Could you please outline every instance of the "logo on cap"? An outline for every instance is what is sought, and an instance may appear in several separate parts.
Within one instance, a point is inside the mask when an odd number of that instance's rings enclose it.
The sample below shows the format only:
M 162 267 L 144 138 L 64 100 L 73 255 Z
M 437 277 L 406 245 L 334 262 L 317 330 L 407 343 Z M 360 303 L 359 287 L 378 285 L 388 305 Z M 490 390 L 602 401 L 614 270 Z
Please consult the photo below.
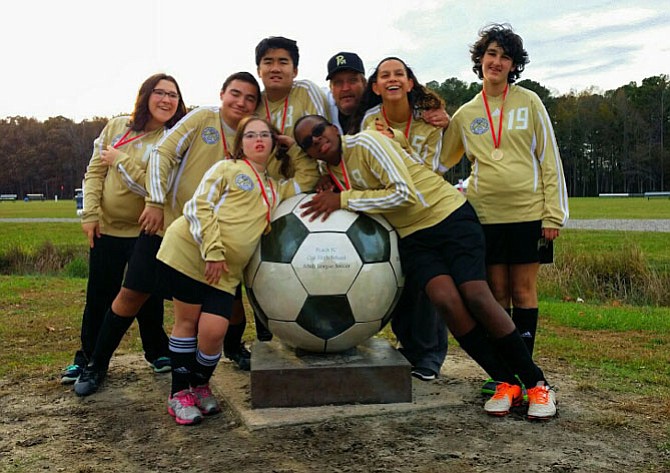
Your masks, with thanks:
M 337 57 L 336 55 L 336 64 L 338 67 L 347 64 L 346 58 L 342 55 L 338 55 Z

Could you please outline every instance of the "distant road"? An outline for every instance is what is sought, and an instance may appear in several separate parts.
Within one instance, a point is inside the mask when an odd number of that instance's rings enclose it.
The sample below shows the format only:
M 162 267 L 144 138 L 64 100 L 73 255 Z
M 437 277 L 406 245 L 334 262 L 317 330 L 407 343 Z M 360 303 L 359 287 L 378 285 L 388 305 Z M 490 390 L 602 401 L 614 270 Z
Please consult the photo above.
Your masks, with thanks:
M 582 220 L 572 219 L 568 221 L 566 228 L 571 229 L 609 230 L 638 231 L 661 232 L 670 232 L 670 219 L 664 219 L 647 220 L 637 219 L 604 219 Z
M 642 219 L 603 219 L 581 220 L 573 219 L 568 221 L 567 229 L 612 230 L 637 231 L 662 232 L 670 233 L 670 219 L 640 220 Z M 30 223 L 53 222 L 66 222 L 79 223 L 81 219 L 75 218 L 0 218 L 0 223 Z

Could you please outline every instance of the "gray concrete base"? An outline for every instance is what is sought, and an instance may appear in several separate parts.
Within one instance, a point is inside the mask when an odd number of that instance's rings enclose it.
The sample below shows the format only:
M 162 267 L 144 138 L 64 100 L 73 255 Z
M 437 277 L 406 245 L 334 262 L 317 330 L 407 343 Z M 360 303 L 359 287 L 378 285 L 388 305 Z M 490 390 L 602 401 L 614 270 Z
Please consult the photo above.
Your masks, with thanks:
M 250 373 L 238 370 L 229 360 L 223 359 L 214 374 L 211 385 L 218 398 L 227 404 L 242 424 L 251 431 L 286 426 L 315 424 L 335 419 L 363 417 L 395 416 L 438 409 L 453 409 L 471 405 L 483 404 L 483 399 L 479 393 L 479 388 L 487 376 L 467 355 L 462 354 L 459 347 L 451 348 L 438 381 L 424 382 L 411 377 L 412 389 L 412 402 L 381 404 L 356 404 L 279 408 L 251 408 Z
M 344 352 L 333 354 L 317 354 L 293 350 L 279 341 L 257 342 L 252 346 L 251 373 L 251 404 L 254 408 L 299 407 L 346 404 L 379 404 L 408 402 L 412 400 L 410 365 L 405 358 L 384 339 L 372 338 L 358 346 Z

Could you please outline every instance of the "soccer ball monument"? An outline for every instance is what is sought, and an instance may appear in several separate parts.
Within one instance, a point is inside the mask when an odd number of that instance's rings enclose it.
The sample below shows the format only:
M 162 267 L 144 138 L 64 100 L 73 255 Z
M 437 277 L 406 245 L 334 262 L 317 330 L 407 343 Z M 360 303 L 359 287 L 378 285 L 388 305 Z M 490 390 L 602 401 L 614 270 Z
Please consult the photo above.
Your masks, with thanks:
M 390 319 L 404 283 L 397 246 L 398 238 L 396 231 L 383 217 L 356 213 L 345 210 L 337 210 L 324 222 L 319 218 L 312 222 L 300 216 L 303 211 L 299 206 L 314 194 L 299 194 L 282 202 L 273 213 L 270 234 L 264 235 L 245 272 L 245 285 L 250 303 L 267 328 L 277 337 L 291 347 L 317 353 L 331 353 L 345 351 L 365 341 L 380 331 Z

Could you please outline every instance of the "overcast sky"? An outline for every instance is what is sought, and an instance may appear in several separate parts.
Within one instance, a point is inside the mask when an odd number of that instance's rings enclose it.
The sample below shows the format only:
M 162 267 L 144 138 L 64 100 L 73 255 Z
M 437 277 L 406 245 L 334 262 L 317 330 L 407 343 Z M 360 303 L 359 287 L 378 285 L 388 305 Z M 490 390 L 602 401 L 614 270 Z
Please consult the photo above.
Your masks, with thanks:
M 558 94 L 582 91 L 592 86 L 604 91 L 651 76 L 670 73 L 670 6 L 668 0 L 610 1 L 507 0 L 503 2 L 436 0 L 387 0 L 383 1 L 345 0 L 278 1 L 120 0 L 66 0 L 61 2 L 36 0 L 3 2 L 0 17 L 2 72 L 0 78 L 0 118 L 17 115 L 41 119 L 61 115 L 76 121 L 97 116 L 107 117 L 131 111 L 139 85 L 148 76 L 160 70 L 176 76 L 188 106 L 217 104 L 221 82 L 230 74 L 244 69 L 255 74 L 254 47 L 266 36 L 284 36 L 297 40 L 300 51 L 299 78 L 309 79 L 325 87 L 326 61 L 338 51 L 356 51 L 363 59 L 369 74 L 383 56 L 398 55 L 410 65 L 422 83 L 456 77 L 468 83 L 478 81 L 471 69 L 468 48 L 476 39 L 479 28 L 491 22 L 510 23 L 523 38 L 531 61 L 521 78 L 533 79 Z

